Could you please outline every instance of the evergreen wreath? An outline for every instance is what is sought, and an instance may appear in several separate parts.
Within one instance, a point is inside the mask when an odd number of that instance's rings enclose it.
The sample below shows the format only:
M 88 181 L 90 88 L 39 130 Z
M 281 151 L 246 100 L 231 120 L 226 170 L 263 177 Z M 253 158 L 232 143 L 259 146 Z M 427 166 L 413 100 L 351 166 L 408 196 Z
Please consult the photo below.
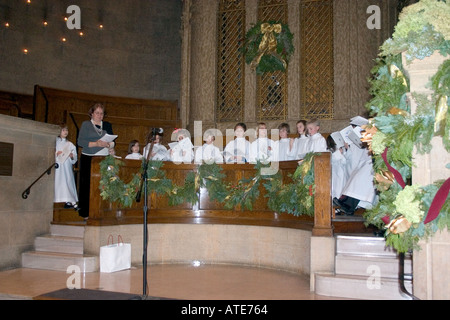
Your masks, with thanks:
M 373 97 L 366 106 L 372 117 L 363 138 L 368 141 L 374 157 L 375 184 L 379 194 L 379 200 L 376 206 L 365 212 L 366 225 L 372 224 L 385 231 L 386 243 L 400 252 L 405 252 L 419 248 L 418 243 L 420 239 L 425 239 L 439 230 L 450 229 L 450 204 L 448 192 L 450 185 L 450 179 L 436 181 L 427 186 L 410 185 L 413 164 L 412 153 L 414 148 L 421 154 L 429 153 L 431 149 L 431 139 L 435 136 L 441 136 L 445 149 L 450 153 L 450 114 L 448 106 L 450 102 L 450 59 L 445 60 L 431 80 L 430 88 L 432 92 L 431 99 L 422 94 L 411 93 L 418 106 L 415 114 L 412 114 L 405 95 L 409 92 L 409 79 L 404 75 L 400 52 L 407 47 L 413 50 L 406 55 L 407 63 L 412 58 L 422 59 L 437 50 L 446 57 L 448 51 L 448 32 L 438 33 L 439 26 L 432 23 L 442 23 L 441 19 L 430 19 L 437 14 L 445 14 L 448 20 L 448 3 L 431 0 L 423 0 L 418 3 L 406 8 L 402 13 L 392 39 L 388 39 L 381 48 L 384 57 L 377 59 L 377 64 L 372 71 L 373 77 L 369 81 L 371 85 L 370 92 Z M 437 36 L 431 37 L 439 41 L 415 42 L 417 38 L 426 39 L 420 34 L 428 34 L 431 29 Z M 450 164 L 446 164 L 446 168 L 450 170 Z
M 259 22 L 253 25 L 247 32 L 242 46 L 239 50 L 244 56 L 247 64 L 251 65 L 258 75 L 260 75 L 266 72 L 281 71 L 285 71 L 290 58 L 294 51 L 293 39 L 293 35 L 290 31 L 288 25 L 278 22 L 270 21 L 268 22 Z

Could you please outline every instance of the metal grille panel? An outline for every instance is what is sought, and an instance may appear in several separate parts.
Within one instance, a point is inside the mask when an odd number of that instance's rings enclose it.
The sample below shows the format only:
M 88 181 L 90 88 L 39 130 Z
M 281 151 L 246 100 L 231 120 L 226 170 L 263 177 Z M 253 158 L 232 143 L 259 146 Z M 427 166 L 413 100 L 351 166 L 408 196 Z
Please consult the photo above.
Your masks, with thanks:
M 218 60 L 216 122 L 238 121 L 242 121 L 244 116 L 244 97 L 245 61 L 243 56 L 239 51 L 240 42 L 245 36 L 245 0 L 220 0 L 218 19 Z
M 334 82 L 333 39 L 333 4 L 332 0 L 302 0 L 300 9 L 301 33 L 301 117 L 304 119 L 310 119 L 314 118 L 323 119 L 333 119 Z
M 287 116 L 287 72 L 277 71 L 273 72 L 267 72 L 260 76 L 257 76 L 257 117 L 258 121 L 273 120 L 285 120 Z M 276 22 L 287 23 L 287 0 L 260 0 L 258 7 L 258 21 L 265 22 L 273 21 Z

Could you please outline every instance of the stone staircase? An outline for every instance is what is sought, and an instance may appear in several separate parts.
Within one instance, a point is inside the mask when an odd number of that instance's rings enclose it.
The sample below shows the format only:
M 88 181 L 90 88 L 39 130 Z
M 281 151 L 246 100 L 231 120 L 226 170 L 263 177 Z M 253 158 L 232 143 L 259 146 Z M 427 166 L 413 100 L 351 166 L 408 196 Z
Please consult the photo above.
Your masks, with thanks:
M 315 293 L 321 295 L 348 298 L 375 300 L 409 300 L 411 298 L 401 292 L 398 279 L 399 267 L 399 261 L 397 253 L 391 248 L 385 246 L 385 239 L 381 237 L 338 235 L 336 241 L 335 273 L 315 273 Z M 406 255 L 404 265 L 404 274 L 412 274 L 412 263 L 410 255 Z M 405 288 L 412 294 L 412 280 L 405 277 Z
M 63 225 L 51 224 L 51 234 L 36 237 L 34 242 L 35 250 L 22 253 L 22 268 L 40 269 L 62 271 L 67 271 L 68 266 L 75 265 L 79 266 L 81 272 L 94 272 L 99 270 L 98 256 L 88 255 L 84 255 L 84 231 L 85 227 L 82 225 Z

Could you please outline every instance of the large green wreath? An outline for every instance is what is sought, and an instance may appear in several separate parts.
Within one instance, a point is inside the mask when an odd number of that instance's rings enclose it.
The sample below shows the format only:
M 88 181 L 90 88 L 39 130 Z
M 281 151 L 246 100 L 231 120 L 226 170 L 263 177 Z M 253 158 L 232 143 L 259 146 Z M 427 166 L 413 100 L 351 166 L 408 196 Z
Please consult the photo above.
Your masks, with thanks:
M 223 182 L 225 176 L 222 172 L 222 168 L 215 163 L 198 165 L 194 171 L 188 173 L 184 185 L 180 186 L 175 184 L 166 177 L 163 161 L 150 161 L 147 170 L 148 181 L 147 186 L 148 190 L 159 195 L 164 195 L 168 197 L 169 205 L 177 205 L 183 203 L 188 203 L 195 205 L 199 200 L 200 188 L 206 188 L 210 199 L 219 203 L 223 203 L 226 209 L 252 209 L 260 194 L 259 188 L 262 183 L 266 191 L 265 197 L 269 198 L 268 207 L 275 212 L 285 212 L 296 216 L 303 215 L 314 216 L 314 153 L 309 153 L 297 168 L 294 174 L 290 175 L 292 182 L 287 184 L 282 184 L 282 177 L 280 173 L 273 175 L 262 175 L 262 169 L 268 167 L 259 162 L 255 165 L 256 173 L 254 177 L 247 179 L 242 179 L 235 185 L 231 183 L 227 184 Z M 108 155 L 100 164 L 101 179 L 99 185 L 103 200 L 107 200 L 118 203 L 121 207 L 129 207 L 134 203 L 140 184 L 140 173 L 135 173 L 129 183 L 123 182 L 118 175 L 120 167 L 124 165 L 124 161 Z
M 430 99 L 423 94 L 411 93 L 417 104 L 416 114 L 412 114 L 406 98 L 409 88 L 409 80 L 404 74 L 403 70 L 401 52 L 408 50 L 406 57 L 407 63 L 414 58 L 423 59 L 438 50 L 445 57 L 450 51 L 450 29 L 445 22 L 449 19 L 450 3 L 432 0 L 423 0 L 403 10 L 392 38 L 387 40 L 381 48 L 382 57 L 377 60 L 377 64 L 372 71 L 373 77 L 370 81 L 372 98 L 366 106 L 373 117 L 372 128 L 366 128 L 372 136 L 371 147 L 374 156 L 375 184 L 379 192 L 379 202 L 375 207 L 365 212 L 366 224 L 372 224 L 385 230 L 386 243 L 402 253 L 414 249 L 419 249 L 418 243 L 420 239 L 425 239 L 439 230 L 450 229 L 450 203 L 448 195 L 436 216 L 430 217 L 431 207 L 437 195 L 450 180 L 438 180 L 427 186 L 411 185 L 413 161 L 412 155 L 414 147 L 420 154 L 430 153 L 431 139 L 435 136 L 441 136 L 445 149 L 450 152 L 450 83 L 450 59 L 445 60 L 431 80 L 429 87 L 432 91 Z M 440 197 L 444 197 L 446 193 L 441 193 Z M 450 170 L 450 163 L 445 167 Z
M 293 35 L 290 31 L 288 25 L 278 22 L 271 21 L 267 22 L 259 22 L 251 27 L 246 34 L 243 44 L 239 51 L 244 55 L 246 63 L 255 68 L 257 74 L 260 75 L 266 72 L 281 71 L 285 71 L 290 58 L 294 51 L 293 39 Z M 268 36 L 274 36 L 276 43 L 276 49 L 272 51 L 269 50 L 263 55 L 261 43 L 266 40 Z M 280 25 L 281 29 L 279 33 L 275 31 L 271 31 L 263 32 L 261 27 L 268 26 L 270 27 Z M 256 62 L 259 56 L 261 56 L 257 64 Z

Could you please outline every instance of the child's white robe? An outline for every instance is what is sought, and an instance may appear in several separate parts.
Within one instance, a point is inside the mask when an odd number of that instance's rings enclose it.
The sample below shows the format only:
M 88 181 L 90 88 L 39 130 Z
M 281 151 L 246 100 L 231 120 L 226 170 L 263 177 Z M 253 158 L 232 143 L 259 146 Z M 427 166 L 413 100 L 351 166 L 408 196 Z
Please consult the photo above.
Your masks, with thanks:
M 61 151 L 67 153 L 66 157 L 57 157 L 55 152 L 55 160 L 59 166 L 55 170 L 55 186 L 54 203 L 67 202 L 75 205 L 78 201 L 78 197 L 76 187 L 74 174 L 73 170 L 73 166 L 77 161 L 77 153 L 76 148 L 73 143 L 66 139 L 62 139 L 58 137 L 56 143 L 56 152 Z M 73 160 L 67 155 L 71 153 L 73 154 Z

